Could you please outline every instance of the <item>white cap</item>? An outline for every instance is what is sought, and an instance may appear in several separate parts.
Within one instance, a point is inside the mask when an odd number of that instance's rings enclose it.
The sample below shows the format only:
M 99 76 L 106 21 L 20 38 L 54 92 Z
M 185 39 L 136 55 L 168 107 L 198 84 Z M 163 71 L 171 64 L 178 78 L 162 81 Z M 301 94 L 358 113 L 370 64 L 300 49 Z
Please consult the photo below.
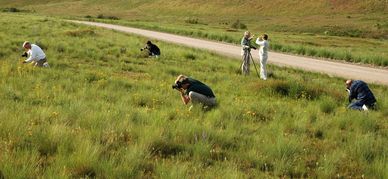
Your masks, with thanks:
M 23 49 L 26 44 L 30 44 L 30 42 L 28 41 L 26 41 L 24 42 L 22 48 L 23 46 Z

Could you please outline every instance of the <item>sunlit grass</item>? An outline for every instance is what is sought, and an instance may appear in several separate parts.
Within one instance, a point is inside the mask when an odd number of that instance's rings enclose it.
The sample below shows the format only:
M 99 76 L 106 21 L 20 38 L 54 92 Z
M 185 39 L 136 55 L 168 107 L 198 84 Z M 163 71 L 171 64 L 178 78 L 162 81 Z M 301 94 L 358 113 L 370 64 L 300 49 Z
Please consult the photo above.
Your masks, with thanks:
M 346 110 L 346 95 L 342 79 L 292 69 L 269 66 L 270 78 L 266 81 L 261 81 L 253 74 L 245 77 L 238 74 L 239 61 L 207 53 L 201 50 L 191 49 L 157 41 L 163 55 L 157 59 L 144 58 L 139 49 L 148 39 L 92 27 L 75 25 L 53 18 L 44 17 L 2 14 L 0 30 L 1 45 L 0 71 L 0 173 L 7 178 L 132 178 L 141 177 L 174 178 L 194 177 L 199 178 L 231 178 L 326 177 L 387 178 L 386 158 L 388 90 L 386 86 L 370 85 L 377 98 L 380 110 L 365 113 Z M 208 112 L 196 107 L 190 111 L 182 104 L 177 91 L 170 88 L 178 74 L 186 74 L 202 81 L 212 87 L 220 105 Z M 37 68 L 20 64 L 21 43 L 26 40 L 39 43 L 46 52 L 51 68 Z

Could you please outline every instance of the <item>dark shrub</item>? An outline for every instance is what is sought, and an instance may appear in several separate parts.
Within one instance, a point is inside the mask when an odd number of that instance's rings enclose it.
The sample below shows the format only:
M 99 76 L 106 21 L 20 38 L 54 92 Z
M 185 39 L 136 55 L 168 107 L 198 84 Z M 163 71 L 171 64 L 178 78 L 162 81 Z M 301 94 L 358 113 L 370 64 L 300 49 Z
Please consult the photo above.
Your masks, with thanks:
M 238 29 L 247 29 L 247 26 L 241 22 L 239 21 L 241 20 L 238 20 L 234 22 L 231 26 L 231 28 Z
M 183 152 L 184 151 L 184 147 L 183 146 L 172 142 L 160 141 L 155 141 L 149 148 L 149 150 L 152 156 L 160 156 L 158 157 L 166 158 L 177 155 Z

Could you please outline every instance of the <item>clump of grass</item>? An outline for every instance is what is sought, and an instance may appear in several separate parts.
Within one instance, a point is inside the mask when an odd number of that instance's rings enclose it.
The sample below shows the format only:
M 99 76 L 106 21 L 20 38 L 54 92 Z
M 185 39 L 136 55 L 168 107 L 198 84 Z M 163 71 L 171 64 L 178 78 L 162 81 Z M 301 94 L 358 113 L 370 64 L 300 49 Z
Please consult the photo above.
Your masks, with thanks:
M 233 23 L 231 24 L 231 28 L 236 29 L 247 29 L 247 26 L 244 24 L 238 19 L 239 20 L 237 20 Z
M 328 114 L 332 113 L 336 107 L 335 103 L 331 101 L 324 100 L 324 101 L 320 103 L 320 108 L 321 112 Z
M 96 34 L 96 32 L 94 30 L 90 29 L 80 29 L 78 30 L 73 30 L 67 31 L 63 34 L 73 37 L 89 36 L 95 36 Z
M 72 177 L 79 178 L 96 178 L 97 176 L 97 175 L 94 169 L 91 167 L 83 165 L 76 167 L 72 169 L 71 174 L 72 172 Z
M 152 156 L 158 156 L 164 158 L 172 157 L 173 156 L 178 155 L 185 151 L 185 150 L 184 146 L 172 142 L 160 141 L 155 141 L 154 143 L 150 145 L 149 150 Z
M 307 99 L 312 100 L 316 99 L 320 97 L 323 91 L 318 88 L 314 88 L 310 86 L 306 86 L 299 83 L 298 83 L 277 80 L 275 81 L 269 82 L 268 85 L 274 93 L 285 97 L 288 97 L 296 99 Z
M 108 16 L 101 14 L 100 14 L 95 17 L 98 19 L 102 19 L 115 20 L 119 20 L 120 18 L 116 16 Z
M 21 12 L 23 11 L 19 9 L 14 7 L 9 7 L 11 8 L 4 8 L 0 11 L 5 12 L 11 12 L 12 13 Z
M 298 46 L 296 50 L 297 54 L 304 55 L 306 54 L 306 48 L 303 46 L 299 46 L 299 48 Z
M 185 59 L 190 60 L 195 60 L 196 59 L 196 55 L 189 53 L 187 54 L 185 54 L 184 57 Z
M 198 18 L 187 18 L 187 20 L 186 18 L 184 22 L 190 24 L 198 24 L 199 21 Z
M 317 56 L 320 57 L 326 58 L 333 59 L 334 55 L 335 57 L 334 53 L 325 49 L 321 49 L 317 51 Z

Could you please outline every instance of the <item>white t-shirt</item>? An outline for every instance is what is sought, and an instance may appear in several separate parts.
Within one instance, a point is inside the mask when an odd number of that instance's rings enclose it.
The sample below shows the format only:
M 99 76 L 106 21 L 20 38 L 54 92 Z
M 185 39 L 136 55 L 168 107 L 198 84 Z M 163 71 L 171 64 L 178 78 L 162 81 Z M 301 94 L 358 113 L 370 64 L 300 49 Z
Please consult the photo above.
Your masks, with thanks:
M 46 56 L 42 49 L 38 46 L 34 44 L 31 44 L 31 48 L 27 53 L 29 54 L 29 58 L 26 60 L 25 61 L 25 62 L 38 61 L 42 59 L 46 58 Z

